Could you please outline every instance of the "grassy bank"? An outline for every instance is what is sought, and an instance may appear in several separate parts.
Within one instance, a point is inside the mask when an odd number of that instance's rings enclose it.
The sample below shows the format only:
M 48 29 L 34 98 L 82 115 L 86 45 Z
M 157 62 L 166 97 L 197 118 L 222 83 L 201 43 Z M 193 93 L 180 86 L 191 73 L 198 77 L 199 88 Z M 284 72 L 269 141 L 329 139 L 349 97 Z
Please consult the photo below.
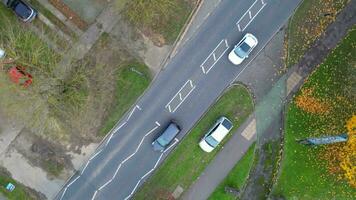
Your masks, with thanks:
M 123 66 L 116 72 L 117 80 L 115 92 L 114 102 L 114 106 L 110 112 L 109 116 L 105 122 L 100 132 L 100 135 L 104 135 L 108 133 L 112 128 L 115 124 L 125 113 L 132 105 L 136 100 L 144 91 L 148 86 L 151 80 L 149 69 L 146 65 L 139 63 L 130 63 Z
M 324 31 L 329 24 L 334 20 L 338 12 L 344 7 L 348 0 L 304 0 L 291 19 L 288 26 L 288 49 L 287 66 L 291 66 L 299 61 L 299 59 L 303 56 L 305 52 L 313 43 Z
M 237 198 L 234 196 L 225 192 L 225 187 L 230 187 L 238 189 L 241 189 L 244 185 L 247 178 L 254 159 L 254 150 L 255 144 L 254 144 L 250 146 L 248 150 L 245 154 L 237 163 L 234 168 L 230 171 L 228 175 L 219 185 L 211 195 L 208 200 L 233 200 Z
M 184 139 L 180 143 L 161 166 L 156 171 L 136 194 L 134 198 L 137 199 L 153 199 L 168 198 L 179 184 L 186 191 L 189 187 L 204 170 L 208 164 L 212 161 L 223 145 L 246 119 L 253 110 L 253 105 L 251 96 L 247 90 L 241 86 L 234 86 L 227 91 L 210 109 Z M 232 120 L 234 127 L 230 134 L 225 138 L 220 146 L 212 152 L 210 153 L 203 152 L 198 145 L 198 143 L 201 138 L 209 129 L 220 116 L 225 116 Z
M 342 170 L 338 169 L 340 162 L 338 154 L 346 143 L 331 145 L 320 146 L 313 148 L 297 143 L 296 140 L 311 137 L 317 137 L 331 135 L 335 135 L 347 132 L 345 126 L 346 122 L 352 115 L 356 113 L 356 105 L 354 89 L 355 82 L 356 44 L 356 30 L 355 26 L 350 33 L 332 53 L 325 60 L 308 79 L 297 96 L 293 100 L 289 106 L 286 118 L 285 142 L 284 157 L 282 161 L 281 172 L 277 185 L 273 193 L 277 196 L 282 196 L 288 199 L 353 199 L 356 195 L 356 190 L 349 185 L 344 175 Z

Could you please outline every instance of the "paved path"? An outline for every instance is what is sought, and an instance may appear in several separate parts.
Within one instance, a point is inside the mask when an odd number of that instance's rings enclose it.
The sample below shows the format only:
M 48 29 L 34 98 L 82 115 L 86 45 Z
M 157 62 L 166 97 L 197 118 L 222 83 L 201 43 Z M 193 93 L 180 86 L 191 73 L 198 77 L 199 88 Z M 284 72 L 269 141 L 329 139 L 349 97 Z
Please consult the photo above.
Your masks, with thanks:
M 58 195 L 58 199 L 129 199 L 137 189 L 151 174 L 166 157 L 169 152 L 183 136 L 187 133 L 227 87 L 239 77 L 250 63 L 285 22 L 299 3 L 295 0 L 257 0 L 253 2 L 246 0 L 222 0 L 191 40 L 171 60 L 166 67 L 157 77 L 150 87 L 112 131 L 96 152 L 76 175 L 72 177 Z M 259 40 L 259 44 L 246 61 L 239 66 L 234 66 L 227 60 L 227 54 L 246 32 L 253 32 Z M 175 141 L 166 152 L 161 153 L 152 151 L 151 143 L 173 118 L 183 128 Z M 241 140 L 238 146 L 243 145 Z

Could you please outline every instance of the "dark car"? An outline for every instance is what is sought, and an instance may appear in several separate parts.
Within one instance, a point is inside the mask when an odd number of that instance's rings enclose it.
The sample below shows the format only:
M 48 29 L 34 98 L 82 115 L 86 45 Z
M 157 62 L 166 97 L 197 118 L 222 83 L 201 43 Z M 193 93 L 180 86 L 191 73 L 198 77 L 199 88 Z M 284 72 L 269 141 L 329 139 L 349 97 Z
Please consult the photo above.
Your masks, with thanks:
M 2 0 L 3 3 L 8 7 L 13 10 L 16 15 L 23 21 L 25 22 L 29 22 L 33 20 L 37 15 L 37 11 L 33 8 L 27 3 L 21 0 Z
M 155 151 L 159 151 L 163 152 L 166 148 L 173 140 L 180 131 L 180 127 L 176 124 L 177 123 L 171 122 L 161 135 L 155 140 L 152 143 L 153 148 Z

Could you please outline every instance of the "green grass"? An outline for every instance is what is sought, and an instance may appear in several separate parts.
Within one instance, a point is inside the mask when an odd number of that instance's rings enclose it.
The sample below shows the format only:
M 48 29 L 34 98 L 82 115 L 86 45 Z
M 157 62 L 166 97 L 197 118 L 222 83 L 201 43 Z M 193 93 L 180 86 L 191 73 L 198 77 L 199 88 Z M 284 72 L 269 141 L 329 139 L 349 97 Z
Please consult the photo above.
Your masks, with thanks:
M 9 200 L 35 200 L 29 196 L 26 191 L 24 187 L 20 184 L 18 184 L 15 180 L 8 176 L 2 173 L 0 173 L 0 192 Z M 16 189 L 12 192 L 7 191 L 5 187 L 10 182 L 15 185 Z
M 304 0 L 291 19 L 288 26 L 288 47 L 287 66 L 289 67 L 298 62 L 305 52 L 313 43 L 322 32 L 326 29 L 327 25 L 331 23 L 336 15 L 344 6 L 349 0 Z M 329 16 L 324 16 L 324 14 L 332 14 Z
M 212 161 L 223 145 L 246 119 L 253 110 L 253 106 L 252 99 L 248 91 L 243 86 L 234 86 L 227 91 L 210 109 L 197 124 L 185 137 L 174 150 L 165 161 L 155 172 L 136 194 L 134 199 L 154 199 L 167 198 L 167 194 L 172 193 L 179 184 L 186 191 L 190 186 L 204 170 L 208 164 Z M 225 116 L 232 120 L 234 127 L 232 131 L 214 151 L 210 153 L 203 152 L 198 145 L 199 141 L 201 138 L 215 122 L 220 116 Z
M 117 80 L 115 96 L 115 101 L 114 106 L 105 123 L 99 134 L 104 135 L 110 131 L 117 121 L 121 119 L 121 118 L 148 86 L 151 80 L 149 69 L 146 65 L 140 63 L 134 62 L 135 63 L 126 64 L 120 68 L 117 72 Z M 135 72 L 138 71 L 139 73 Z
M 327 115 L 313 114 L 307 113 L 296 106 L 294 102 L 290 104 L 286 118 L 285 142 L 284 157 L 282 161 L 281 172 L 274 194 L 283 196 L 288 199 L 353 199 L 356 195 L 356 190 L 350 187 L 346 181 L 337 179 L 335 175 L 331 174 L 327 169 L 327 162 L 319 157 L 326 149 L 322 146 L 314 148 L 305 146 L 296 142 L 297 139 L 302 139 L 317 136 L 338 134 L 346 132 L 345 123 L 356 111 L 356 105 L 354 89 L 355 82 L 356 44 L 356 26 L 350 33 L 309 78 L 302 88 L 314 88 L 316 97 L 331 103 L 332 107 L 332 111 Z
M 225 192 L 225 187 L 230 187 L 240 189 L 244 186 L 245 182 L 246 181 L 251 167 L 254 159 L 254 150 L 255 144 L 254 144 L 250 146 L 248 150 L 245 154 L 237 163 L 234 167 L 229 173 L 227 177 L 223 180 L 211 195 L 208 200 L 233 200 L 237 198 L 234 196 Z

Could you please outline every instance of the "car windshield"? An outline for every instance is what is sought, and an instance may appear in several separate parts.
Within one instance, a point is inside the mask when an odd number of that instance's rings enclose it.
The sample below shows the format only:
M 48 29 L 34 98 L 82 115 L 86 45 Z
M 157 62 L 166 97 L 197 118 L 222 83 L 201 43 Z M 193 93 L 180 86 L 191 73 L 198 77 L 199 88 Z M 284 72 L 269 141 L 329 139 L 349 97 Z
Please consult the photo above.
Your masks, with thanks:
M 14 11 L 15 10 L 16 13 L 20 16 L 25 19 L 29 17 L 31 14 L 31 10 L 25 5 L 19 2 L 15 5 Z
M 161 137 L 157 139 L 157 142 L 163 147 L 165 147 L 168 143 L 169 142 L 165 140 L 164 137 Z
M 205 140 L 210 146 L 214 148 L 218 145 L 218 141 L 217 141 L 210 135 L 206 137 Z
M 232 127 L 232 125 L 230 121 L 225 119 L 222 123 L 223 126 L 228 130 L 230 130 Z
M 248 53 L 251 47 L 244 41 L 237 47 L 236 47 L 234 51 L 236 55 L 242 58 L 244 58 L 248 56 Z

